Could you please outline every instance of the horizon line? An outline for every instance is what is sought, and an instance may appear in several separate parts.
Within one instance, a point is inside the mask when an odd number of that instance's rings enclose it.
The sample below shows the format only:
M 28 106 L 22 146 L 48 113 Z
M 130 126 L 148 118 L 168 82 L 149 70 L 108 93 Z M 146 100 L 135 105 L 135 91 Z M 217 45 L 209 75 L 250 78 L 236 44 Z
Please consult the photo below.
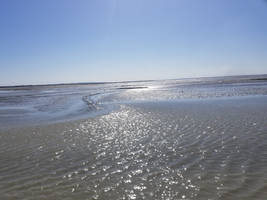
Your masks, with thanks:
M 163 81 L 161 80 L 176 80 L 191 79 L 210 78 L 229 77 L 256 76 L 267 76 L 267 74 L 241 74 L 237 75 L 229 75 L 221 76 L 223 75 L 213 76 L 207 76 L 191 77 L 179 78 L 153 79 L 134 80 L 115 81 L 97 81 L 89 82 L 91 81 L 85 82 L 68 82 L 62 83 L 64 82 L 59 83 L 55 83 L 39 84 L 23 84 L 5 85 L 0 85 L 0 89 L 14 88 L 31 87 L 37 87 L 56 86 L 60 86 L 79 85 L 89 85 L 108 84 L 121 83 L 140 82 Z

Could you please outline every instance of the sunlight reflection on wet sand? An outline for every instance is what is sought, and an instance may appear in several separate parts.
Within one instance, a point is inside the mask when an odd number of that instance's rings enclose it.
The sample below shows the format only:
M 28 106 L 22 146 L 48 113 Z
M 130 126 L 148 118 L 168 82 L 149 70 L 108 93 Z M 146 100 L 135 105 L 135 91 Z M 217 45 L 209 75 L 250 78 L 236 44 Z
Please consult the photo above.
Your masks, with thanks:
M 109 114 L 78 122 L 36 127 L 9 131 L 1 134 L 1 149 L 0 192 L 3 199 L 18 198 L 23 199 L 165 199 L 263 199 L 266 195 L 267 164 L 266 135 L 267 128 L 266 103 L 266 98 L 237 99 L 227 100 L 184 102 L 133 103 L 122 105 L 120 109 Z

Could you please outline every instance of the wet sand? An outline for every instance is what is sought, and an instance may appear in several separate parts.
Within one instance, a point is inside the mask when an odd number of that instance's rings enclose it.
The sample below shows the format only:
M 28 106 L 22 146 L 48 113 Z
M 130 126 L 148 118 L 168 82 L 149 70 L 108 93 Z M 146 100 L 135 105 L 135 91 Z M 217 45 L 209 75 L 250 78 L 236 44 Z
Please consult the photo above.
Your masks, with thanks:
M 80 120 L 69 122 L 1 130 L 0 139 L 0 196 L 2 200 L 17 199 L 76 199 L 165 199 L 221 199 L 225 200 L 244 199 L 266 199 L 267 193 L 267 96 L 262 96 L 192 100 L 157 101 L 122 103 L 119 108 L 108 113 L 84 120 Z

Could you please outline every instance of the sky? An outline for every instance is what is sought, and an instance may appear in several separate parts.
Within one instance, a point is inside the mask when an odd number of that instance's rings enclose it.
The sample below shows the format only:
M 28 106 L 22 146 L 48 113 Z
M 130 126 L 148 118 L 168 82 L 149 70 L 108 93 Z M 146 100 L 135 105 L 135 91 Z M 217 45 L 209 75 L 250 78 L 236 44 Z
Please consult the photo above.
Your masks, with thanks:
M 267 1 L 261 0 L 22 0 L 0 0 L 0 85 L 40 84 L 59 83 L 116 81 L 137 80 L 166 79 L 213 76 L 260 74 L 267 74 Z

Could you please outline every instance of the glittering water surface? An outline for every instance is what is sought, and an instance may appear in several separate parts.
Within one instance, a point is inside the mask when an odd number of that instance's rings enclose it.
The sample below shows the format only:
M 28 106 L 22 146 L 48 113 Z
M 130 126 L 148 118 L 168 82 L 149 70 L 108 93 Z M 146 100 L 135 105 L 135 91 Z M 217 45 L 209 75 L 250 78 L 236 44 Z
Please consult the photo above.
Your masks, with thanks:
M 141 83 L 147 87 L 136 89 L 125 89 L 125 84 L 118 89 L 116 85 L 108 86 L 106 92 L 92 98 L 92 89 L 77 93 L 72 92 L 62 95 L 54 94 L 56 99 L 60 96 L 70 102 L 68 98 L 89 97 L 89 101 L 99 102 L 95 105 L 99 110 L 106 106 L 117 104 L 113 110 L 95 115 L 84 115 L 83 120 L 75 121 L 69 120 L 63 123 L 50 123 L 50 117 L 40 117 L 48 124 L 29 127 L 28 123 L 31 115 L 27 115 L 24 126 L 4 128 L 0 135 L 0 199 L 133 199 L 255 199 L 267 199 L 267 108 L 266 83 L 235 83 L 220 85 L 198 83 L 185 86 L 180 84 L 171 89 L 174 84 L 171 82 Z M 2 122 L 12 119 L 3 114 L 4 107 L 2 107 Z M 13 110 L 13 119 L 19 115 Z M 56 119 L 60 119 L 64 115 L 57 115 Z M 98 92 L 104 88 L 98 86 Z M 61 104 L 51 104 L 57 107 Z M 92 104 L 87 101 L 89 108 Z M 53 108 L 48 108 L 57 113 Z M 2 93 L 6 96 L 11 94 Z M 62 103 L 63 108 L 67 105 Z M 45 98 L 50 100 L 50 96 Z M 42 100 L 41 105 L 45 105 Z

